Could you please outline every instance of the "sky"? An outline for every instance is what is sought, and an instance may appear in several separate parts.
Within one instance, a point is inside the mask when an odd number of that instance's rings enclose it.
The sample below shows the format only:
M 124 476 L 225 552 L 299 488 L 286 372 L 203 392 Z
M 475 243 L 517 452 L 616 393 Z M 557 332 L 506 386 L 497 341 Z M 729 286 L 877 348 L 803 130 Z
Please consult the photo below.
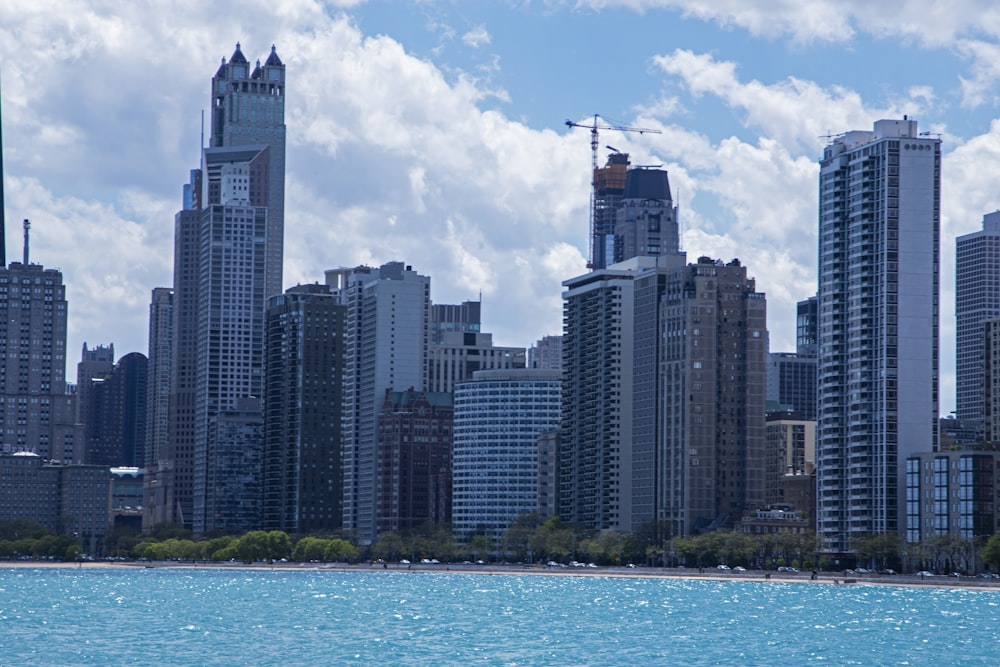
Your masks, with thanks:
M 208 107 L 211 76 L 239 42 L 248 60 L 265 59 L 273 44 L 287 68 L 287 153 L 284 286 L 322 281 L 325 269 L 401 260 L 431 278 L 432 301 L 446 304 L 482 298 L 483 326 L 497 344 L 523 346 L 561 330 L 561 282 L 586 272 L 591 153 L 589 130 L 567 127 L 566 120 L 658 129 L 660 134 L 600 131 L 601 165 L 612 147 L 631 154 L 633 163 L 667 168 L 688 258 L 740 259 L 766 296 L 771 351 L 794 351 L 794 304 L 816 292 L 818 158 L 830 136 L 906 114 L 942 138 L 941 414 L 954 409 L 954 237 L 981 229 L 982 215 L 1000 208 L 1000 6 L 989 0 L 872 2 L 868 0 L 448 0 L 236 1 L 5 0 L 0 5 L 0 71 L 8 261 L 21 258 L 21 219 L 31 219 L 31 261 L 63 270 L 69 304 L 68 377 L 72 381 L 82 345 L 115 344 L 116 355 L 146 351 L 150 290 L 172 283 L 173 221 L 189 171 L 199 165 L 202 110 Z

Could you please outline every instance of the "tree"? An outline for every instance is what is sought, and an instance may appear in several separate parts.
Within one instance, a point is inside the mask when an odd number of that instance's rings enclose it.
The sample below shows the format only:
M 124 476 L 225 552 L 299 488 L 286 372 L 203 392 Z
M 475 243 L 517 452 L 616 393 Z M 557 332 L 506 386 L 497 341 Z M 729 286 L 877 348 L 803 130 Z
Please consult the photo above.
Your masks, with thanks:
M 329 541 L 320 538 L 312 537 L 303 537 L 296 544 L 292 555 L 292 559 L 299 562 L 307 562 L 325 560 L 325 554 Z
M 980 556 L 985 564 L 994 566 L 996 568 L 1000 568 L 1000 531 L 989 538 L 982 550 Z
M 289 537 L 285 532 L 278 530 L 272 530 L 267 533 L 267 551 L 266 558 L 270 560 L 275 560 L 286 559 L 291 555 L 292 549 L 291 541 Z
M 266 531 L 251 531 L 239 538 L 237 543 L 236 550 L 239 559 L 247 563 L 251 563 L 266 559 L 269 552 L 268 535 Z

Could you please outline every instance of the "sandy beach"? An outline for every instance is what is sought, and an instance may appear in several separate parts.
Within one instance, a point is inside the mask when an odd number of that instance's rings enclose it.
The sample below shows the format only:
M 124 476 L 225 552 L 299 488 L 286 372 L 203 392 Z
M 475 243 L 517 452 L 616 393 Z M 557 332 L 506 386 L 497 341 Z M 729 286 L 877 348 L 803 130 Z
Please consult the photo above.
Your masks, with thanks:
M 34 561 L 0 561 L 0 568 L 5 569 L 210 569 L 293 571 L 300 570 L 346 572 L 369 572 L 427 574 L 459 573 L 493 576 L 512 575 L 673 579 L 716 581 L 743 581 L 782 584 L 846 585 L 871 585 L 975 589 L 1000 593 L 1000 579 L 988 579 L 971 576 L 956 577 L 942 576 L 919 577 L 915 575 L 846 575 L 821 571 L 814 580 L 810 572 L 788 573 L 753 571 L 738 573 L 705 568 L 702 572 L 695 568 L 607 567 L 559 567 L 487 564 L 373 564 L 265 562 L 248 563 L 232 563 L 165 561 L 88 561 L 80 562 Z

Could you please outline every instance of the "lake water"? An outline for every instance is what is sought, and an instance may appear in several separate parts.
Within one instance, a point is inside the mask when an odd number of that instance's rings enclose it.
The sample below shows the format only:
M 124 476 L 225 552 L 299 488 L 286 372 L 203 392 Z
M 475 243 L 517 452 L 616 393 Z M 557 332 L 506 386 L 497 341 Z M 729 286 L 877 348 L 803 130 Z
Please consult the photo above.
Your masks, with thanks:
M 55 665 L 507 665 L 1000 665 L 1000 592 L 979 590 L 716 581 L 369 571 L 93 568 L 0 568 L 0 667 Z

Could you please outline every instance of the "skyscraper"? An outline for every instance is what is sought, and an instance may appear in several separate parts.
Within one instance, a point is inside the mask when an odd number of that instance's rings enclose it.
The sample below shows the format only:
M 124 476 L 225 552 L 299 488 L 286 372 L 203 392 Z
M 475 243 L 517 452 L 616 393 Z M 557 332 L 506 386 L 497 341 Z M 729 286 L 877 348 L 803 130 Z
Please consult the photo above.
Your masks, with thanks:
M 419 274 L 401 262 L 389 262 L 377 268 L 361 266 L 326 271 L 326 283 L 336 290 L 347 309 L 346 315 L 343 422 L 343 527 L 353 531 L 361 544 L 371 543 L 376 537 L 376 461 L 377 421 L 387 390 L 426 387 L 430 320 L 430 278 Z
M 667 522 L 673 535 L 688 535 L 733 525 L 745 509 L 758 509 L 764 504 L 765 422 L 766 299 L 738 260 L 725 263 L 701 256 L 695 264 L 685 265 L 681 254 L 661 259 L 657 266 L 640 269 L 634 281 L 634 357 L 632 429 L 633 460 L 632 491 L 633 526 L 650 521 Z
M 220 470 L 209 469 L 213 462 L 229 460 L 221 454 L 240 443 L 226 443 L 220 439 L 231 436 L 240 442 L 261 431 L 250 415 L 263 390 L 264 309 L 266 297 L 281 293 L 285 141 L 284 111 L 285 69 L 273 46 L 265 63 L 251 70 L 238 44 L 228 63 L 224 60 L 212 80 L 212 106 L 210 146 L 203 150 L 201 169 L 195 170 L 184 194 L 184 207 L 175 219 L 174 311 L 172 377 L 168 471 L 162 478 L 173 487 L 168 520 L 182 521 L 200 533 L 229 522 L 224 513 L 232 509 L 244 521 L 251 504 L 212 497 L 225 489 L 236 489 L 219 482 Z
M 169 414 L 171 382 L 173 330 L 173 289 L 159 287 L 153 289 L 149 311 L 146 435 L 144 458 L 143 528 L 148 529 L 167 520 L 165 513 L 171 502 L 164 497 L 165 487 L 160 477 L 160 462 L 165 460 L 168 454 Z
M 537 511 L 539 470 L 538 453 L 538 437 L 556 428 L 561 420 L 561 373 L 556 370 L 510 369 L 477 371 L 470 380 L 457 384 L 455 393 L 452 521 L 455 533 L 460 539 L 467 540 L 477 534 L 485 534 L 497 544 L 512 522 L 520 515 Z
M 588 273 L 564 282 L 563 302 L 564 326 L 559 468 L 559 515 L 564 519 L 594 530 L 614 529 L 626 531 L 631 529 L 633 330 L 634 321 L 633 283 L 638 265 L 655 263 L 655 258 L 637 258 L 631 261 Z
M 313 284 L 293 287 L 270 299 L 267 314 L 265 377 L 265 428 L 263 529 L 300 533 L 337 530 L 342 524 L 342 480 L 341 469 L 344 332 L 346 307 L 340 304 L 328 285 Z
M 679 230 L 669 186 L 668 174 L 665 170 L 654 168 L 635 168 L 628 170 L 625 185 L 616 213 L 616 221 L 614 229 L 614 251 L 615 263 L 641 256 L 676 255 L 679 251 Z
M 146 433 L 147 381 L 148 361 L 145 355 L 133 352 L 123 356 L 113 368 L 109 376 L 89 379 L 90 397 L 87 416 L 87 439 L 85 463 L 113 467 L 141 467 L 144 462 L 143 451 Z
M 30 223 L 25 220 L 25 246 L 23 262 L 12 262 L 0 271 L 0 386 L 2 445 L 16 451 L 33 451 L 44 459 L 62 463 L 83 463 L 82 429 L 76 427 L 74 397 L 66 393 L 65 371 L 66 359 L 67 307 L 62 272 L 29 262 L 27 232 Z
M 1000 210 L 983 216 L 982 230 L 961 236 L 956 239 L 955 298 L 956 330 L 956 416 L 965 430 L 981 434 L 983 430 L 984 408 L 984 321 L 1000 318 Z
M 251 175 L 251 185 L 259 189 L 255 204 L 267 207 L 265 275 L 265 297 L 281 294 L 282 284 L 285 155 L 286 131 L 284 122 L 285 84 L 285 68 L 273 45 L 263 65 L 258 59 L 252 72 L 238 42 L 228 64 L 224 60 L 212 80 L 212 107 L 210 148 L 226 148 L 250 146 L 267 147 L 268 158 L 266 162 L 258 164 Z
M 849 553 L 852 535 L 905 530 L 905 460 L 911 455 L 936 449 L 938 438 L 938 308 L 940 245 L 940 139 L 919 135 L 916 120 L 876 120 L 873 131 L 850 131 L 838 137 L 824 149 L 819 178 L 819 315 L 817 459 L 817 527 L 832 554 Z

